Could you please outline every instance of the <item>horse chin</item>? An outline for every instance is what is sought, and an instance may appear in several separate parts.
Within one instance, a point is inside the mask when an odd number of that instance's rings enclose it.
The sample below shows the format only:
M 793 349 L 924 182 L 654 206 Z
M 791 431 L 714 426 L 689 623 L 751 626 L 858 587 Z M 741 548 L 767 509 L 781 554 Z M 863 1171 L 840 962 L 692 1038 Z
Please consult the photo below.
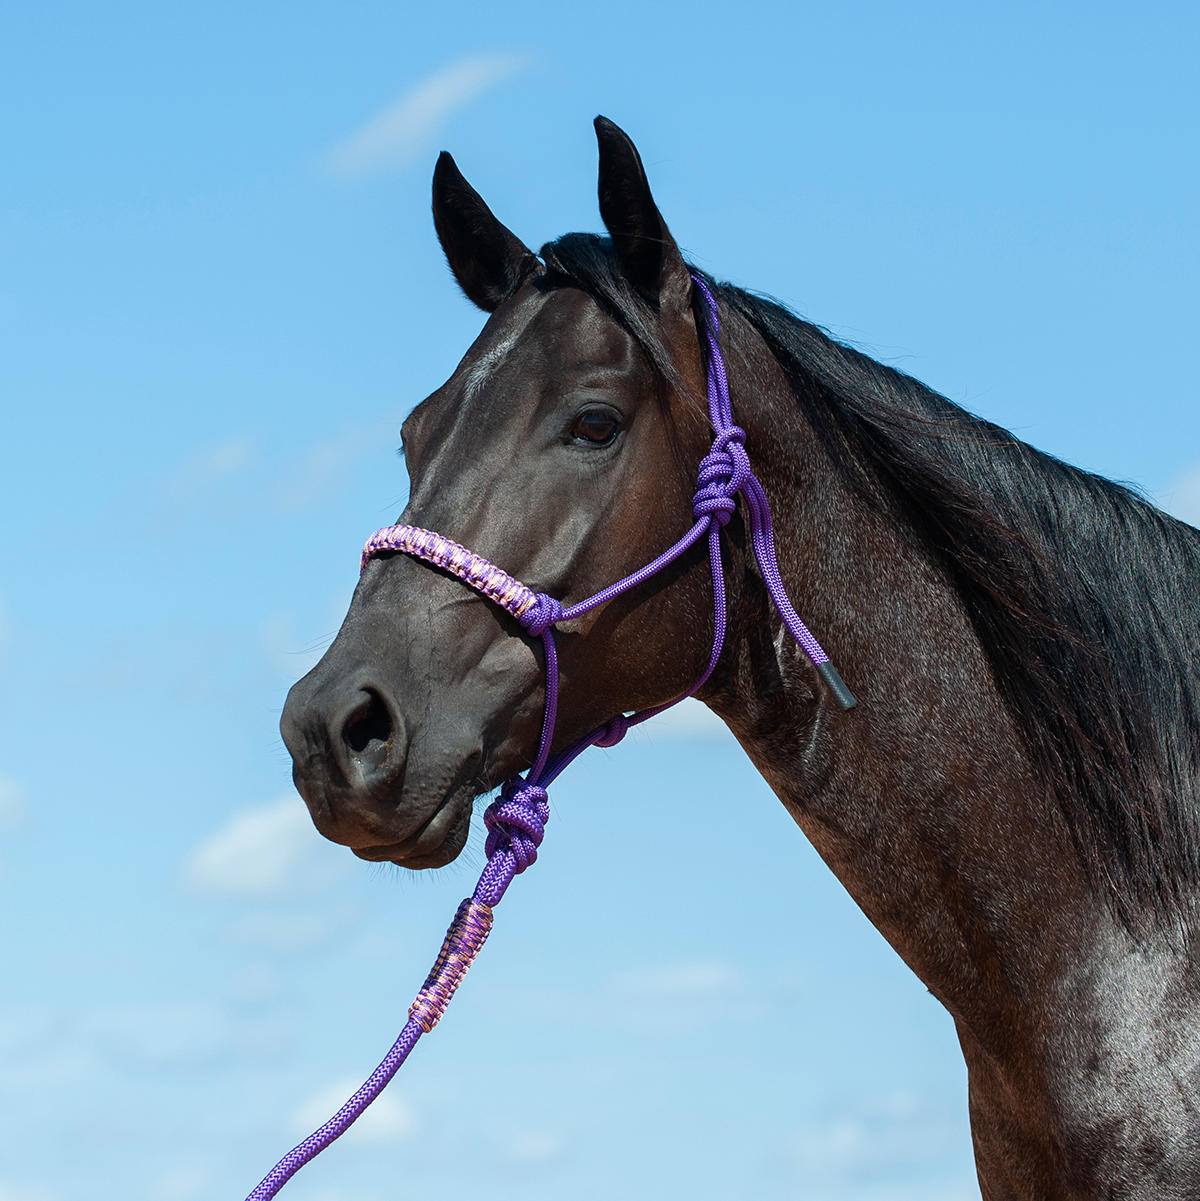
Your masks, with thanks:
M 306 803 L 318 832 L 324 837 L 351 850 L 358 857 L 369 862 L 391 862 L 414 869 L 445 866 L 457 857 L 467 841 L 474 798 L 481 790 L 478 781 L 459 779 L 437 791 L 426 787 L 413 792 L 403 787 L 388 795 L 385 791 L 366 796 L 343 789 L 329 788 L 328 781 L 294 772 L 295 785 Z
M 474 790 L 460 788 L 446 798 L 421 827 L 402 841 L 365 846 L 355 846 L 351 848 L 357 857 L 372 862 L 391 862 L 406 868 L 416 870 L 441 867 L 451 862 L 459 855 L 466 843 L 469 833 Z

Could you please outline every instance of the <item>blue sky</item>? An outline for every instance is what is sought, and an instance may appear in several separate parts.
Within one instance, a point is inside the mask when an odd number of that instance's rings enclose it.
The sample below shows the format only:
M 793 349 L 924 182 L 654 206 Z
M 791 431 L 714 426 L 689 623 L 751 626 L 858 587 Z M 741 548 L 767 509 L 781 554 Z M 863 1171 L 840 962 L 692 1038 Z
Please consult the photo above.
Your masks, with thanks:
M 1182 4 L 481 4 L 68 4 L 49 1 L 0 16 L 0 496 L 0 940 L 5 968 L 0 985 L 0 1201 L 207 1201 L 240 1196 L 389 1046 L 482 854 L 422 877 L 368 867 L 314 835 L 293 792 L 276 722 L 285 694 L 332 637 L 353 587 L 362 540 L 401 510 L 406 477 L 394 453 L 403 414 L 448 375 L 482 322 L 449 281 L 427 214 L 435 152 L 447 147 L 501 218 L 532 246 L 570 229 L 596 229 L 593 115 L 603 111 L 634 135 L 676 238 L 706 270 L 786 299 L 802 313 L 1068 461 L 1138 484 L 1183 518 L 1200 523 L 1200 416 L 1192 364 L 1197 323 L 1197 11 Z M 579 763 L 558 785 L 542 860 L 505 898 L 493 937 L 446 1020 L 421 1047 L 368 1123 L 287 1187 L 295 1201 L 383 1201 L 437 1188 L 441 1197 L 781 1199 L 962 1201 L 974 1197 L 964 1079 L 949 1019 L 853 907 L 731 740 L 699 712 Z

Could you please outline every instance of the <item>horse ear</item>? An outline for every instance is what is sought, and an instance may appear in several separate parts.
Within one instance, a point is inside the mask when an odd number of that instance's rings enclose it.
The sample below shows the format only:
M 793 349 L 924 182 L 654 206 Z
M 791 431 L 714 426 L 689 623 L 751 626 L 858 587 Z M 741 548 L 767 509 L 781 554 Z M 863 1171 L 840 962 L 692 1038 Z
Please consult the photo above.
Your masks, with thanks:
M 691 294 L 690 276 L 677 246 L 653 199 L 641 159 L 633 142 L 616 124 L 601 115 L 594 121 L 599 147 L 599 203 L 602 219 L 611 236 L 625 275 L 642 294 L 661 305 L 666 301 L 680 307 L 687 305 Z
M 541 264 L 531 251 L 495 217 L 482 199 L 463 176 L 449 153 L 441 152 L 433 176 L 433 217 L 438 236 L 452 272 L 465 295 L 482 310 L 491 312 L 516 291 L 525 279 L 541 270 Z

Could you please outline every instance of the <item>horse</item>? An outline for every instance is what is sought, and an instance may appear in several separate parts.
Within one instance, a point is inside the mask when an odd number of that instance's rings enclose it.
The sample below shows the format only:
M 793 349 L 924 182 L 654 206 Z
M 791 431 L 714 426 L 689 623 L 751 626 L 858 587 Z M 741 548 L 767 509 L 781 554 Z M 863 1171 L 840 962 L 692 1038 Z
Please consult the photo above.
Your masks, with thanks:
M 488 321 L 448 381 L 410 413 L 401 435 L 412 488 L 401 522 L 443 533 L 568 606 L 648 563 L 692 524 L 696 470 L 710 443 L 697 278 L 717 299 L 734 416 L 774 513 L 779 568 L 789 593 L 837 662 L 859 703 L 847 708 L 783 629 L 749 545 L 744 501 L 721 531 L 728 630 L 718 663 L 696 695 L 720 717 L 856 903 L 952 1016 L 968 1071 L 970 1126 L 984 1200 L 1200 1197 L 1200 974 L 1194 953 L 1200 878 L 1200 532 L 1164 514 L 1130 489 L 1051 458 L 761 296 L 714 280 L 685 261 L 658 209 L 635 144 L 613 123 L 597 117 L 600 213 L 609 236 L 569 233 L 534 253 L 500 222 L 444 152 L 433 175 L 433 222 L 455 281 Z M 542 641 L 450 573 L 404 554 L 380 553 L 367 564 L 338 635 L 316 667 L 291 689 L 280 723 L 298 787 L 320 832 L 364 860 L 426 870 L 451 862 L 466 844 L 474 801 L 532 763 L 545 701 Z M 642 585 L 560 626 L 557 751 L 613 719 L 665 703 L 691 688 L 712 651 L 714 586 L 702 542 Z

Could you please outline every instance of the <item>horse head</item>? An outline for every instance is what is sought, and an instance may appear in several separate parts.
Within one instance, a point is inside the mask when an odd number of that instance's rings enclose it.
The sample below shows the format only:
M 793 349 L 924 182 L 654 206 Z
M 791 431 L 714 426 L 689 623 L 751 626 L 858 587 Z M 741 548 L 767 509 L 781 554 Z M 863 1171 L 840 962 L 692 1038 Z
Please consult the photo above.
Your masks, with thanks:
M 610 239 L 573 234 L 535 255 L 495 217 L 446 153 L 439 158 L 433 181 L 433 218 L 451 270 L 466 296 L 490 316 L 451 378 L 407 417 L 401 436 L 412 489 L 400 522 L 433 530 L 471 548 L 532 588 L 569 604 L 593 594 L 653 558 L 691 525 L 696 472 L 710 435 L 703 396 L 704 376 L 688 269 L 653 199 L 637 149 L 620 128 L 598 117 L 600 210 Z M 384 554 L 368 563 L 338 636 L 315 668 L 291 689 L 281 723 L 296 782 L 320 832 L 364 858 L 422 869 L 450 862 L 465 845 L 474 798 L 531 764 L 544 702 L 541 647 L 513 618 L 445 572 L 401 554 Z M 703 668 L 712 642 L 712 588 L 701 544 L 666 571 L 602 608 L 559 627 L 561 697 L 555 746 L 565 745 L 618 714 L 668 701 L 690 686 Z M 566 245 L 608 268 L 602 273 L 642 318 L 637 329 L 605 297 L 574 282 L 555 249 Z

